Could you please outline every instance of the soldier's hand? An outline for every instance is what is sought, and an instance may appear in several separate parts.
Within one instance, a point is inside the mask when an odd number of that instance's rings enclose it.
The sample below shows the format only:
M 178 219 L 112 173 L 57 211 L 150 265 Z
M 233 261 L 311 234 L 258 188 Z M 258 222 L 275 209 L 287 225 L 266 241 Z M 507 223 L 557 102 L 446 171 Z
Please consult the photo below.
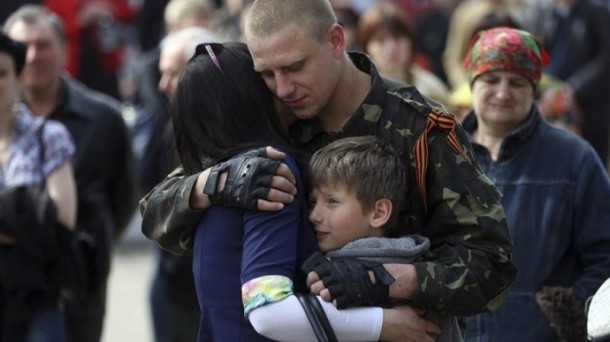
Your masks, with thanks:
M 419 312 L 408 306 L 399 306 L 389 309 L 384 309 L 383 316 L 383 322 L 380 340 L 387 341 L 402 341 L 425 342 L 434 342 L 436 336 L 440 335 L 441 331 L 437 325 L 420 317 Z
M 244 208 L 252 210 L 256 209 L 269 211 L 282 210 L 284 203 L 291 203 L 296 193 L 295 179 L 290 170 L 285 164 L 281 163 L 281 159 L 285 158 L 285 154 L 270 147 L 253 150 L 216 165 L 201 173 L 197 181 L 196 189 L 203 187 L 200 197 L 191 201 L 193 208 L 198 209 L 206 209 L 210 203 L 223 206 Z
M 294 176 L 287 165 L 281 162 L 272 178 L 269 191 L 266 198 L 259 198 L 257 201 L 257 209 L 264 211 L 274 211 L 282 209 L 284 204 L 290 203 L 294 200 L 294 196 L 297 192 L 296 185 L 296 181 Z M 285 154 L 271 147 L 267 147 L 265 150 L 267 157 L 276 160 L 282 160 L 285 158 Z

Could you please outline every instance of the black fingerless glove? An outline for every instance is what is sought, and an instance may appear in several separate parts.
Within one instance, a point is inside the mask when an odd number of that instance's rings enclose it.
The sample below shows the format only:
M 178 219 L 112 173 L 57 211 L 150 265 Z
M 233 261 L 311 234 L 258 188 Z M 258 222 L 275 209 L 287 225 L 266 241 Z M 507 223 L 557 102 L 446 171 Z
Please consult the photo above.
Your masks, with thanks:
M 316 272 L 335 301 L 338 309 L 342 309 L 366 305 L 375 306 L 387 306 L 389 303 L 389 286 L 395 280 L 385 269 L 381 263 L 348 258 L 336 259 L 329 260 L 318 252 L 308 258 L 302 265 L 302 269 L 305 273 Z M 375 282 L 372 282 L 368 272 L 369 270 L 373 271 Z
M 281 162 L 267 157 L 265 148 L 261 148 L 252 150 L 216 165 L 212 168 L 203 191 L 209 198 L 212 204 L 228 207 L 234 207 L 252 210 L 257 210 L 257 199 L 266 197 L 270 189 L 273 176 Z M 227 173 L 227 179 L 224 187 L 222 191 L 217 191 L 219 178 L 222 173 Z

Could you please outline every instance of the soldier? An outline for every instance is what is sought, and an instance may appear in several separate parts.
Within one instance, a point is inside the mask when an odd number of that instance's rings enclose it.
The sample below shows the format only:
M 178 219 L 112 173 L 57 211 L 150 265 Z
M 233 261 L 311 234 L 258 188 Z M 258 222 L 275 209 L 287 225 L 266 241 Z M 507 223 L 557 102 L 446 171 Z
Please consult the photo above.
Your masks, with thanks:
M 517 272 L 509 257 L 512 247 L 498 190 L 479 169 L 463 129 L 441 105 L 425 98 L 413 87 L 382 78 L 366 55 L 346 52 L 344 34 L 327 0 L 259 0 L 254 3 L 248 15 L 245 30 L 247 44 L 253 56 L 255 69 L 259 72 L 272 92 L 298 119 L 290 126 L 290 134 L 296 146 L 310 153 L 338 138 L 374 134 L 388 141 L 399 153 L 407 168 L 410 191 L 404 195 L 407 205 L 401 211 L 401 222 L 409 232 L 424 235 L 431 240 L 432 248 L 425 261 L 407 265 L 385 265 L 395 281 L 376 295 L 370 290 L 375 288 L 373 281 L 363 281 L 344 292 L 344 273 L 332 262 L 320 271 L 323 281 L 310 274 L 312 290 L 328 300 L 335 299 L 345 306 L 362 305 L 358 297 L 369 298 L 368 304 L 380 304 L 388 296 L 410 300 L 413 306 L 438 309 L 443 314 L 465 316 L 497 308 Z M 274 162 L 263 156 L 251 161 L 254 176 L 238 183 L 217 184 L 223 174 L 233 177 L 237 171 L 221 163 L 201 173 L 187 177 L 178 169 L 141 200 L 144 233 L 166 248 L 179 253 L 191 245 L 193 231 L 203 210 L 213 204 L 273 210 L 292 200 L 295 191 L 291 176 L 283 163 L 276 169 L 268 166 Z M 427 340 L 426 322 L 413 311 L 413 339 Z M 355 276 L 366 274 L 367 268 L 354 262 Z M 269 156 L 282 157 L 279 152 L 268 149 Z M 324 286 L 334 289 L 330 293 Z

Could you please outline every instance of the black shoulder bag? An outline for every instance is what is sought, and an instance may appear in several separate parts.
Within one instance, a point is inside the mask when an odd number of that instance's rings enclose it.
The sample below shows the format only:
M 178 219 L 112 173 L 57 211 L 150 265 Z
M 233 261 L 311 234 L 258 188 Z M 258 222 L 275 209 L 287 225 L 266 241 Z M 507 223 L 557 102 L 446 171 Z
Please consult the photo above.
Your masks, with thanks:
M 295 293 L 306 314 L 316 336 L 319 342 L 336 342 L 338 341 L 333 329 L 321 305 L 318 300 L 316 295 L 309 293 L 305 294 L 299 293 Z

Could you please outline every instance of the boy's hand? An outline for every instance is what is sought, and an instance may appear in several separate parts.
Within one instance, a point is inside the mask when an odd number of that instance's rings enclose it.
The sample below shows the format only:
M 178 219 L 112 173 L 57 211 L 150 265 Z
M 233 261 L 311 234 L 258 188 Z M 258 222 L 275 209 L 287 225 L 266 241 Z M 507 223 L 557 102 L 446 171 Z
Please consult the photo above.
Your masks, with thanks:
M 394 282 L 394 278 L 386 271 L 382 264 L 358 259 L 338 259 L 328 260 L 318 252 L 314 254 L 304 262 L 302 268 L 308 275 L 308 283 L 312 292 L 320 295 L 323 299 L 328 301 L 332 299 L 337 308 L 341 309 L 365 305 L 371 305 L 382 306 L 388 304 L 389 298 L 389 285 Z M 325 289 L 328 294 L 322 293 Z

